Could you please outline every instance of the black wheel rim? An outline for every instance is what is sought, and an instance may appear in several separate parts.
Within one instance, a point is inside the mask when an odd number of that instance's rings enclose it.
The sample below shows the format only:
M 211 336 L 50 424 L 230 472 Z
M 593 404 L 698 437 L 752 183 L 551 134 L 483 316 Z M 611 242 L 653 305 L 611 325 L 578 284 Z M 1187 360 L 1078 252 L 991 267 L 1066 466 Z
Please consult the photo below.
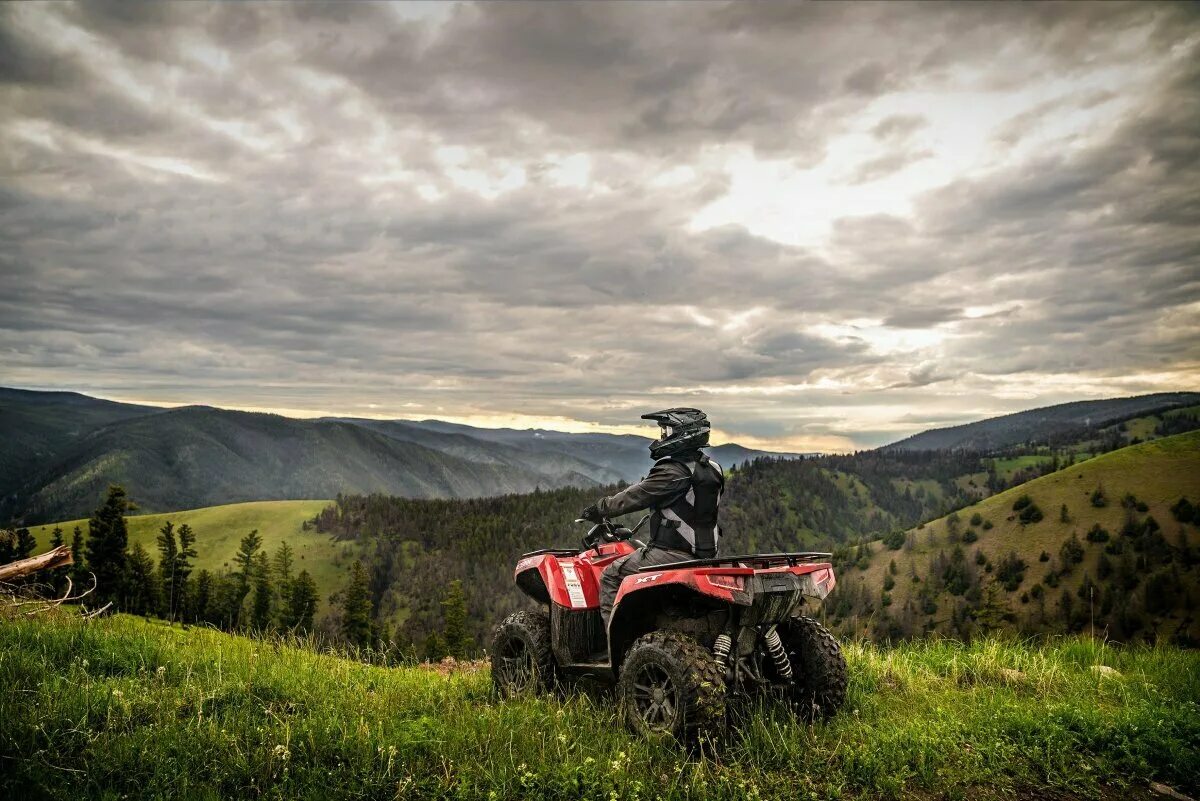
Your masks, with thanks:
M 680 707 L 678 690 L 666 670 L 655 664 L 646 664 L 639 668 L 633 678 L 632 689 L 632 697 L 634 708 L 640 718 L 649 728 L 660 731 L 669 731 L 674 727 Z
M 524 641 L 514 636 L 506 642 L 498 655 L 500 659 L 499 670 L 501 683 L 515 689 L 522 689 L 531 685 L 533 681 L 535 672 L 532 654 Z

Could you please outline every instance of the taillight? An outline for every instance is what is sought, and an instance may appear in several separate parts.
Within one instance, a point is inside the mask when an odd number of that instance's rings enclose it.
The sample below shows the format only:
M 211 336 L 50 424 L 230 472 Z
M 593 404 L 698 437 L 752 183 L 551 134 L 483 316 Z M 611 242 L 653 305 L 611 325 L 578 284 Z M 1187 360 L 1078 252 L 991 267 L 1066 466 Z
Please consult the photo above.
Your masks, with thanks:
M 745 586 L 745 577 L 738 575 L 724 575 L 718 574 L 708 576 L 710 582 L 714 585 L 730 589 L 743 590 Z

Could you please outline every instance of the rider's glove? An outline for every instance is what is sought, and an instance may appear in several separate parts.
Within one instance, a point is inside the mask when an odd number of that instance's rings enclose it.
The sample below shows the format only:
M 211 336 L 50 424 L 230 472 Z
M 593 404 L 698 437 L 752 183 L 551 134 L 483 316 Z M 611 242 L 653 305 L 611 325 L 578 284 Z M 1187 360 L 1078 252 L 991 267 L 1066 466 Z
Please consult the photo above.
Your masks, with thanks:
M 603 519 L 596 504 L 592 504 L 579 513 L 579 518 L 582 519 L 598 523 Z

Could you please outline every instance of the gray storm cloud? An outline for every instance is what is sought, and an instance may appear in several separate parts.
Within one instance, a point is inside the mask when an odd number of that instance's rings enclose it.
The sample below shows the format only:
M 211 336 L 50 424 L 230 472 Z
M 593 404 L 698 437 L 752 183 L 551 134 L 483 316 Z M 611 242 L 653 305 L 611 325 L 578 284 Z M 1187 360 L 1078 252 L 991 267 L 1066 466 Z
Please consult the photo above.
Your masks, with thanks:
M 644 406 L 703 404 L 729 436 L 781 448 L 873 445 L 930 425 L 1077 398 L 1196 387 L 1200 366 L 1200 66 L 1195 7 L 1136 4 L 1067 5 L 533 4 L 200 4 L 83 3 L 0 6 L 0 382 L 124 398 L 352 414 L 627 426 Z

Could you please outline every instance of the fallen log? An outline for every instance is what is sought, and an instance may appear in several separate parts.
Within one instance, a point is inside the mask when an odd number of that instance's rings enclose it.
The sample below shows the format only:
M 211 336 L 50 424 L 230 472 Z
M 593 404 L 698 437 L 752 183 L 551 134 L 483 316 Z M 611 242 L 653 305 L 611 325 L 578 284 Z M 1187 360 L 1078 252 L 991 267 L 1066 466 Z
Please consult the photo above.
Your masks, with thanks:
M 69 546 L 63 545 L 43 554 L 36 556 L 2 565 L 0 565 L 0 582 L 9 581 L 43 570 L 61 567 L 73 564 L 73 556 Z

